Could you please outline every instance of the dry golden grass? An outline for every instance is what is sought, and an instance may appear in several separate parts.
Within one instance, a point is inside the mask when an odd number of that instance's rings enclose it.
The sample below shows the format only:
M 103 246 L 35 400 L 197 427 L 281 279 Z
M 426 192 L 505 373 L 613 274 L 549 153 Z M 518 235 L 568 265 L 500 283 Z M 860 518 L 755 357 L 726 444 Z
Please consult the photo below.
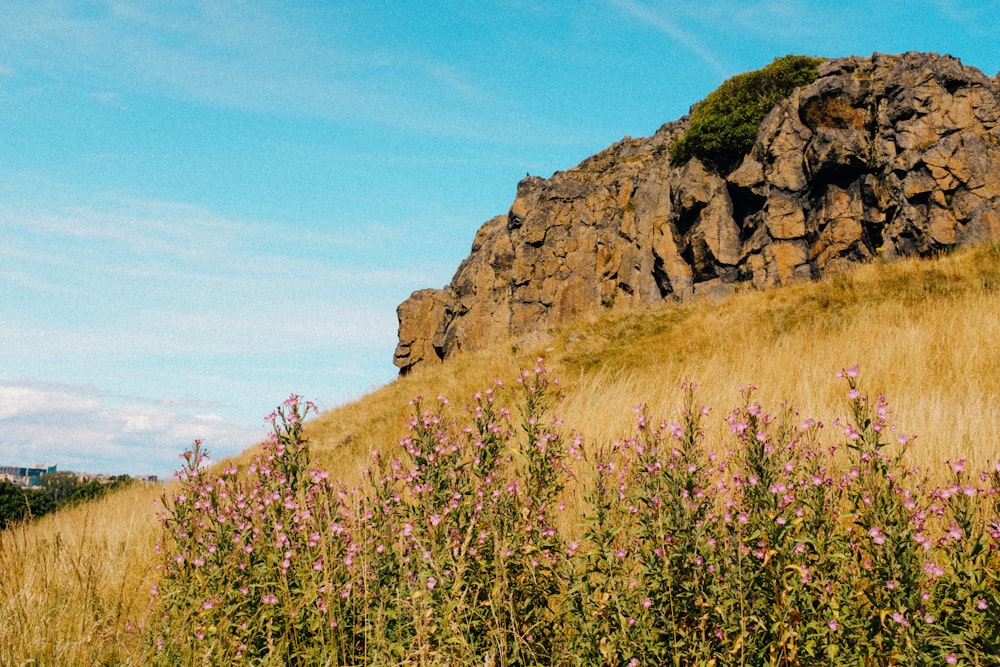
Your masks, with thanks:
M 829 421 L 846 413 L 845 385 L 833 377 L 838 369 L 858 362 L 865 391 L 886 393 L 902 431 L 919 435 L 909 460 L 923 468 L 962 456 L 978 467 L 997 457 L 1000 415 L 1000 245 L 986 245 L 940 258 L 863 266 L 827 280 L 764 292 L 742 292 L 723 300 L 626 313 L 611 313 L 552 333 L 553 341 L 543 348 L 512 353 L 509 340 L 485 352 L 461 356 L 441 366 L 416 371 L 351 404 L 329 411 L 310 422 L 314 463 L 351 485 L 359 482 L 372 450 L 390 451 L 405 432 L 410 398 L 446 396 L 459 406 L 498 377 L 509 381 L 540 354 L 565 388 L 566 400 L 556 408 L 568 428 L 584 433 L 591 447 L 627 433 L 634 423 L 633 406 L 646 402 L 655 415 L 667 418 L 680 403 L 680 382 L 698 380 L 700 401 L 715 408 L 711 421 L 720 435 L 724 413 L 738 404 L 740 384 L 755 383 L 765 404 L 773 406 L 786 399 L 800 407 L 803 415 Z M 0 664 L 90 665 L 95 664 L 134 664 L 139 634 L 126 630 L 127 624 L 144 622 L 149 588 L 155 578 L 153 547 L 158 531 L 154 504 L 163 488 L 140 486 L 91 504 L 49 516 L 38 523 L 0 533 Z M 236 459 L 246 463 L 252 451 Z
M 0 532 L 0 665 L 56 665 L 77 666 L 135 664 L 131 658 L 137 645 L 138 633 L 128 628 L 146 620 L 150 587 L 155 580 L 154 546 L 158 532 L 155 503 L 163 489 L 156 485 L 136 485 L 102 499 L 49 515 L 37 522 Z
M 680 326 L 637 342 L 639 347 L 658 350 L 658 359 L 648 352 L 633 353 L 625 346 L 619 360 L 600 363 L 629 369 L 626 387 L 580 392 L 577 409 L 581 417 L 604 411 L 611 395 L 619 405 L 628 397 L 668 407 L 677 404 L 675 385 L 685 377 L 701 381 L 703 401 L 716 407 L 731 408 L 738 400 L 736 389 L 740 383 L 755 383 L 771 405 L 783 399 L 798 405 L 805 414 L 828 420 L 845 413 L 845 385 L 833 379 L 835 370 L 858 362 L 867 391 L 884 391 L 895 411 L 902 431 L 919 434 L 910 461 L 923 467 L 964 456 L 978 466 L 997 455 L 996 435 L 1000 430 L 1000 311 L 1000 258 L 995 247 L 932 261 L 909 261 L 901 264 L 868 266 L 830 280 L 762 294 L 741 294 L 720 303 L 694 309 Z
M 886 393 L 902 432 L 919 436 L 909 454 L 910 463 L 926 468 L 963 456 L 979 467 L 996 457 L 1000 415 L 1000 247 L 994 243 L 930 260 L 914 260 L 866 265 L 824 280 L 764 292 L 746 291 L 721 300 L 624 313 L 612 313 L 552 333 L 555 341 L 542 348 L 514 354 L 508 341 L 484 353 L 465 355 L 441 366 L 421 370 L 386 386 L 360 401 L 326 413 L 313 423 L 314 450 L 320 462 L 346 481 L 356 483 L 372 449 L 386 450 L 404 434 L 409 399 L 418 394 L 430 398 L 442 395 L 461 403 L 496 377 L 510 379 L 539 354 L 560 379 L 568 397 L 557 411 L 569 427 L 584 433 L 591 443 L 609 440 L 631 429 L 634 405 L 646 402 L 654 413 L 667 418 L 680 401 L 680 382 L 698 380 L 700 401 L 715 408 L 715 423 L 740 401 L 739 385 L 756 384 L 759 397 L 771 407 L 786 399 L 800 408 L 802 414 L 829 422 L 846 412 L 846 386 L 833 377 L 838 369 L 859 363 L 865 391 Z

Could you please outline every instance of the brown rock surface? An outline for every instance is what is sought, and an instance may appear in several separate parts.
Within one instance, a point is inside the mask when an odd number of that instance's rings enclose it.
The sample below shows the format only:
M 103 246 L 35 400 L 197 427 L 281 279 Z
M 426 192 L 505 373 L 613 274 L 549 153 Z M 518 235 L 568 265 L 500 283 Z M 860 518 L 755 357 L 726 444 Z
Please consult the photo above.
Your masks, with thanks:
M 527 177 L 520 183 L 509 212 L 485 222 L 450 284 L 442 290 L 419 290 L 399 307 L 399 341 L 394 360 L 403 373 L 421 364 L 441 362 L 459 350 L 479 349 L 508 334 L 523 340 L 528 335 L 603 309 L 626 309 L 702 295 L 726 294 L 742 281 L 760 288 L 813 278 L 875 256 L 926 255 L 951 246 L 1000 237 L 1000 84 L 948 55 L 911 53 L 835 59 L 822 64 L 816 81 L 777 104 L 761 124 L 755 144 L 740 166 L 728 174 L 717 173 L 696 159 L 671 165 L 668 148 L 675 136 L 686 129 L 687 118 L 664 125 L 650 138 L 623 140 L 552 178 Z

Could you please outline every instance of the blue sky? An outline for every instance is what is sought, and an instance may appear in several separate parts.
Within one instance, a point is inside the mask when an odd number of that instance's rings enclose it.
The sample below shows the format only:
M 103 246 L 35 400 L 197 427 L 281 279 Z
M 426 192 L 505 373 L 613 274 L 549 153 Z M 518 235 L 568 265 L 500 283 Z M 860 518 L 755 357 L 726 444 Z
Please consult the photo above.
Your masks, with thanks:
M 394 379 L 395 306 L 418 288 L 444 286 L 466 254 L 480 223 L 507 210 L 525 172 L 549 177 L 627 135 L 644 137 L 679 116 L 726 78 L 789 53 L 835 56 L 916 50 L 950 53 L 992 76 L 1000 69 L 1000 2 L 883 0 L 879 2 L 626 0 L 528 1 L 134 2 L 0 1 L 0 464 L 56 463 L 61 469 L 167 475 L 178 466 L 177 454 L 199 436 L 218 457 L 240 451 L 265 435 L 262 417 L 293 391 L 331 409 Z

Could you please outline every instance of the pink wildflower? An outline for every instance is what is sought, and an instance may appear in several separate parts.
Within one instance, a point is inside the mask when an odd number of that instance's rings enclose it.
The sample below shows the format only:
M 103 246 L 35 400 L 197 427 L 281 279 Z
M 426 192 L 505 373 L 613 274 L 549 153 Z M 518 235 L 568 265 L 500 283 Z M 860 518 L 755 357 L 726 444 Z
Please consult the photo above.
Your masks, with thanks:
M 963 532 L 956 522 L 951 522 L 950 528 L 948 532 L 948 536 L 955 540 L 960 540 L 963 536 Z
M 931 561 L 924 564 L 923 568 L 924 572 L 932 578 L 938 578 L 944 575 L 944 569 L 935 561 Z

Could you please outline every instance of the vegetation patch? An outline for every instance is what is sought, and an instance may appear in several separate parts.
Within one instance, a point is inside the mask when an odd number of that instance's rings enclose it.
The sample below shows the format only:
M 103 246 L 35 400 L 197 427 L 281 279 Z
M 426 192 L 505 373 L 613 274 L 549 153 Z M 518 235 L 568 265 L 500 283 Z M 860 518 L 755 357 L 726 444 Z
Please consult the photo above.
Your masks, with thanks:
M 848 416 L 825 425 L 784 404 L 772 411 L 757 401 L 754 387 L 743 386 L 739 405 L 719 416 L 728 427 L 720 441 L 707 438 L 705 424 L 716 412 L 698 402 L 696 383 L 683 384 L 683 403 L 663 417 L 637 405 L 633 431 L 611 442 L 588 442 L 584 435 L 565 431 L 551 412 L 559 387 L 540 362 L 508 388 L 499 380 L 456 410 L 446 399 L 414 400 L 409 432 L 395 456 L 374 455 L 365 485 L 349 489 L 311 468 L 301 423 L 313 406 L 294 396 L 271 417 L 274 433 L 257 460 L 245 470 L 203 471 L 201 447 L 188 452 L 179 490 L 165 502 L 161 581 L 154 592 L 158 608 L 146 630 L 149 663 L 158 664 L 381 665 L 887 665 L 994 664 L 1000 643 L 1000 463 L 982 472 L 968 470 L 964 459 L 947 462 L 947 483 L 935 486 L 898 458 L 914 439 L 897 431 L 884 395 L 863 393 L 857 367 L 840 370 Z M 559 530 L 555 518 L 571 507 L 570 489 L 579 518 L 576 531 Z
M 776 59 L 762 69 L 737 75 L 728 79 L 693 109 L 688 130 L 670 146 L 670 157 L 675 162 L 684 162 L 695 157 L 721 171 L 727 171 L 737 165 L 753 146 L 761 122 L 769 111 L 796 88 L 810 84 L 818 75 L 818 67 L 825 59 L 805 56 L 789 55 Z

